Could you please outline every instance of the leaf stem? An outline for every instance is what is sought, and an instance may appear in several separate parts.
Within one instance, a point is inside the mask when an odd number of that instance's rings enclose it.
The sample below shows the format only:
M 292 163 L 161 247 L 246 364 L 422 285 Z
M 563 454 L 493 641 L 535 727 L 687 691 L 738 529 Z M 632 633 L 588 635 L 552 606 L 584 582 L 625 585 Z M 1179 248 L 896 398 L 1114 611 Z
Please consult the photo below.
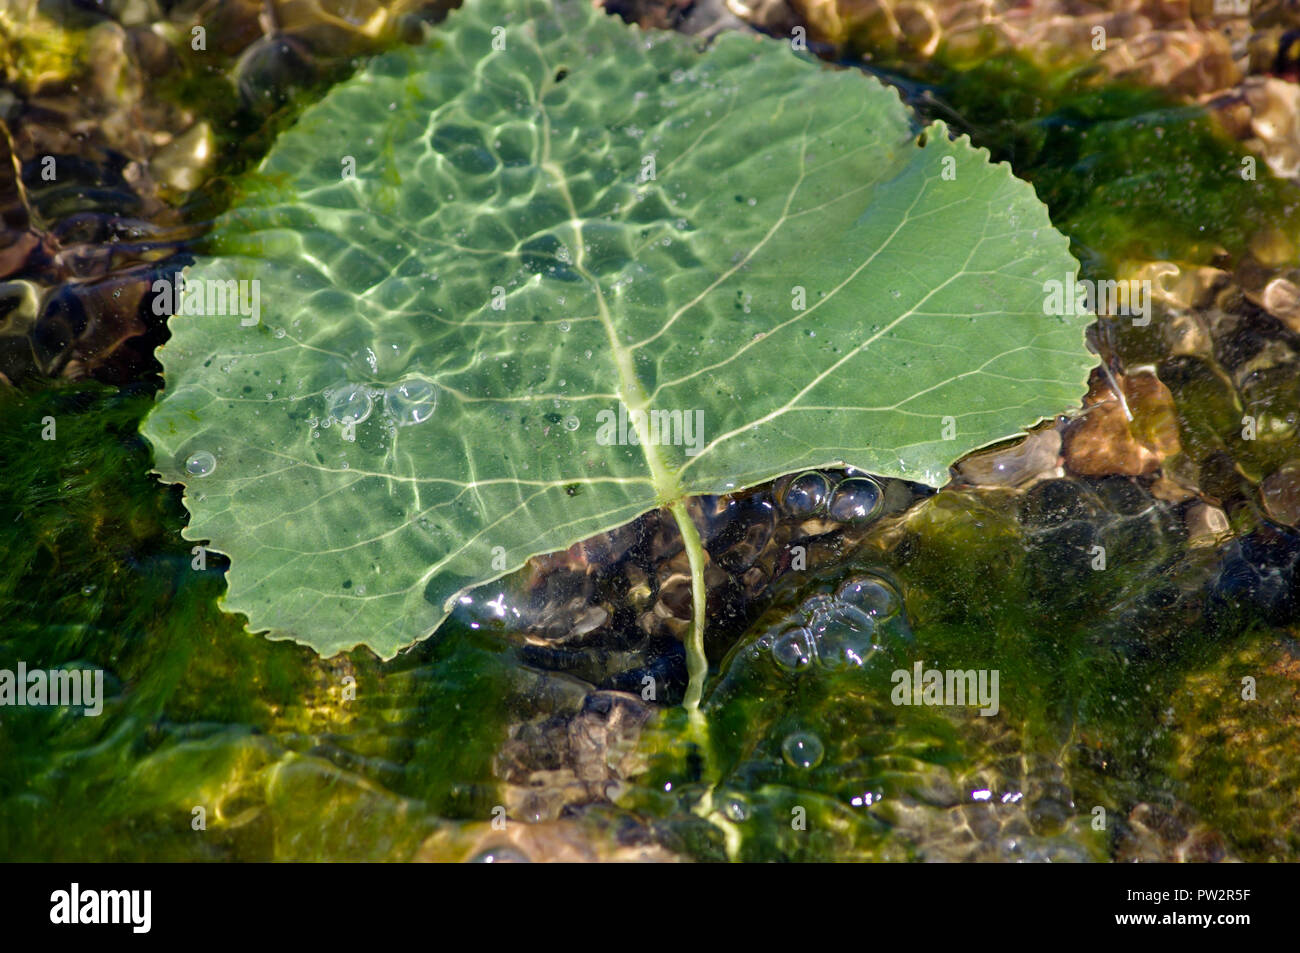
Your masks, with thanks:
M 692 624 L 685 643 L 689 681 L 683 704 L 694 723 L 698 718 L 702 725 L 702 716 L 699 710 L 705 681 L 708 673 L 708 664 L 704 646 L 704 631 L 706 620 L 706 601 L 705 566 L 707 558 L 698 530 L 690 516 L 684 501 L 679 499 L 669 506 L 675 518 L 683 539 L 691 570 L 693 605 Z

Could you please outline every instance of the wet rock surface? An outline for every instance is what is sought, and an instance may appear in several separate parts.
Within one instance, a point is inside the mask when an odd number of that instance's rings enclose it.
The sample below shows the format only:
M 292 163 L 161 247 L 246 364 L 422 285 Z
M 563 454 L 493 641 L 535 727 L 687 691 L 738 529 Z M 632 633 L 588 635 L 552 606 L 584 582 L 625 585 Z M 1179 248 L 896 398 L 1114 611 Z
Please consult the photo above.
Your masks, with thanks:
M 255 161 L 273 136 L 313 94 L 348 72 L 355 58 L 403 39 L 413 39 L 450 9 L 447 3 L 232 2 L 87 4 L 17 0 L 0 11 L 0 72 L 7 82 L 0 92 L 0 381 L 15 383 L 54 376 L 95 379 L 120 385 L 156 372 L 152 352 L 165 338 L 165 314 L 154 309 L 153 282 L 188 263 L 182 251 L 203 232 L 206 214 L 218 211 L 230 188 L 229 177 Z

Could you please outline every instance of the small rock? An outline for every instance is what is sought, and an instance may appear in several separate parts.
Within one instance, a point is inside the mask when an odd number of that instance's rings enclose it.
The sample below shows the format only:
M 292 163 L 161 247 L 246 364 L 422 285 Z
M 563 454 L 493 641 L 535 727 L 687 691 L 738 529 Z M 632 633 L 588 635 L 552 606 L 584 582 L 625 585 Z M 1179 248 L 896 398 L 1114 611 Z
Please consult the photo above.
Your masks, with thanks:
M 1300 526 L 1300 460 L 1293 460 L 1288 462 L 1262 481 L 1259 489 L 1264 509 L 1272 519 L 1290 526 Z
M 154 154 L 150 164 L 152 175 L 159 182 L 179 192 L 188 192 L 198 187 L 205 177 L 214 155 L 214 139 L 212 131 L 207 122 L 199 121 Z
M 1159 469 L 1163 461 L 1181 451 L 1177 413 L 1171 392 L 1150 369 L 1134 371 L 1117 379 L 1124 398 L 1116 394 L 1106 375 L 1098 367 L 1090 378 L 1090 390 L 1084 401 L 1087 412 L 1073 423 L 1066 433 L 1064 448 L 1067 468 L 1077 474 L 1093 477 L 1114 474 L 1135 476 L 1150 474 Z M 1128 419 L 1126 406 L 1133 419 Z
M 1300 334 L 1300 288 L 1287 279 L 1279 277 L 1269 282 L 1264 289 L 1261 302 L 1264 308 L 1284 323 L 1292 331 Z
M 1028 482 L 1039 475 L 1052 475 L 1059 467 L 1062 444 L 1061 432 L 1053 428 L 1031 433 L 1016 444 L 975 452 L 957 464 L 958 473 L 966 482 L 976 485 L 999 486 L 1017 486 Z
M 1221 508 L 1209 504 L 1198 502 L 1188 508 L 1185 515 L 1189 541 L 1195 543 L 1215 540 L 1230 530 L 1230 524 L 1226 514 Z

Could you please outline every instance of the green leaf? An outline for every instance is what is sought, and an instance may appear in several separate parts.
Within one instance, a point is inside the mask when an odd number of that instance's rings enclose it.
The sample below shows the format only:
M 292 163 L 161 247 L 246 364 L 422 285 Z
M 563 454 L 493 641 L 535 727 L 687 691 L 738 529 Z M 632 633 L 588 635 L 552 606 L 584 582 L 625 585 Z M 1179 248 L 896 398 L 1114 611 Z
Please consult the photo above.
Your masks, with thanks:
M 578 0 L 470 0 L 427 46 L 386 54 L 329 94 L 276 143 L 244 200 L 216 224 L 210 254 L 189 270 L 183 304 L 161 353 L 167 390 L 144 426 L 163 479 L 187 483 L 188 536 L 232 557 L 226 608 L 246 613 L 252 627 L 332 653 L 364 643 L 386 657 L 437 629 L 460 594 L 545 554 L 692 494 L 728 492 L 806 467 L 842 465 L 939 484 L 953 458 L 1076 404 L 1091 361 L 1083 346 L 1083 318 L 1044 316 L 1044 281 L 1073 281 L 1077 267 L 1029 186 L 936 123 L 920 136 L 895 92 L 854 71 L 833 71 L 774 40 L 725 34 L 704 54 L 685 36 L 636 30 Z M 616 443 L 620 407 L 702 421 L 702 434 L 671 428 L 661 443 Z M 211 293 L 222 281 L 258 280 L 260 323 L 249 326 Z

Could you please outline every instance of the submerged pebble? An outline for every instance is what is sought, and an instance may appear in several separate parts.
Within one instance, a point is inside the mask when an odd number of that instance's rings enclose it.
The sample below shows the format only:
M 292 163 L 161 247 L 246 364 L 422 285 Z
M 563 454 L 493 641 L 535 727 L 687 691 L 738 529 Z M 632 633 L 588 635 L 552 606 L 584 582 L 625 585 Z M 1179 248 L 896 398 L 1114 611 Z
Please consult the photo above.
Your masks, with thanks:
M 1264 479 L 1260 486 L 1260 493 L 1264 507 L 1270 517 L 1278 522 L 1294 527 L 1300 525 L 1300 460 L 1291 460 Z
M 1060 434 L 1055 428 L 1031 433 L 1023 440 L 1011 446 L 1004 446 L 976 452 L 961 461 L 956 468 L 961 477 L 968 483 L 989 486 L 1016 486 L 1056 467 L 1063 442 Z

